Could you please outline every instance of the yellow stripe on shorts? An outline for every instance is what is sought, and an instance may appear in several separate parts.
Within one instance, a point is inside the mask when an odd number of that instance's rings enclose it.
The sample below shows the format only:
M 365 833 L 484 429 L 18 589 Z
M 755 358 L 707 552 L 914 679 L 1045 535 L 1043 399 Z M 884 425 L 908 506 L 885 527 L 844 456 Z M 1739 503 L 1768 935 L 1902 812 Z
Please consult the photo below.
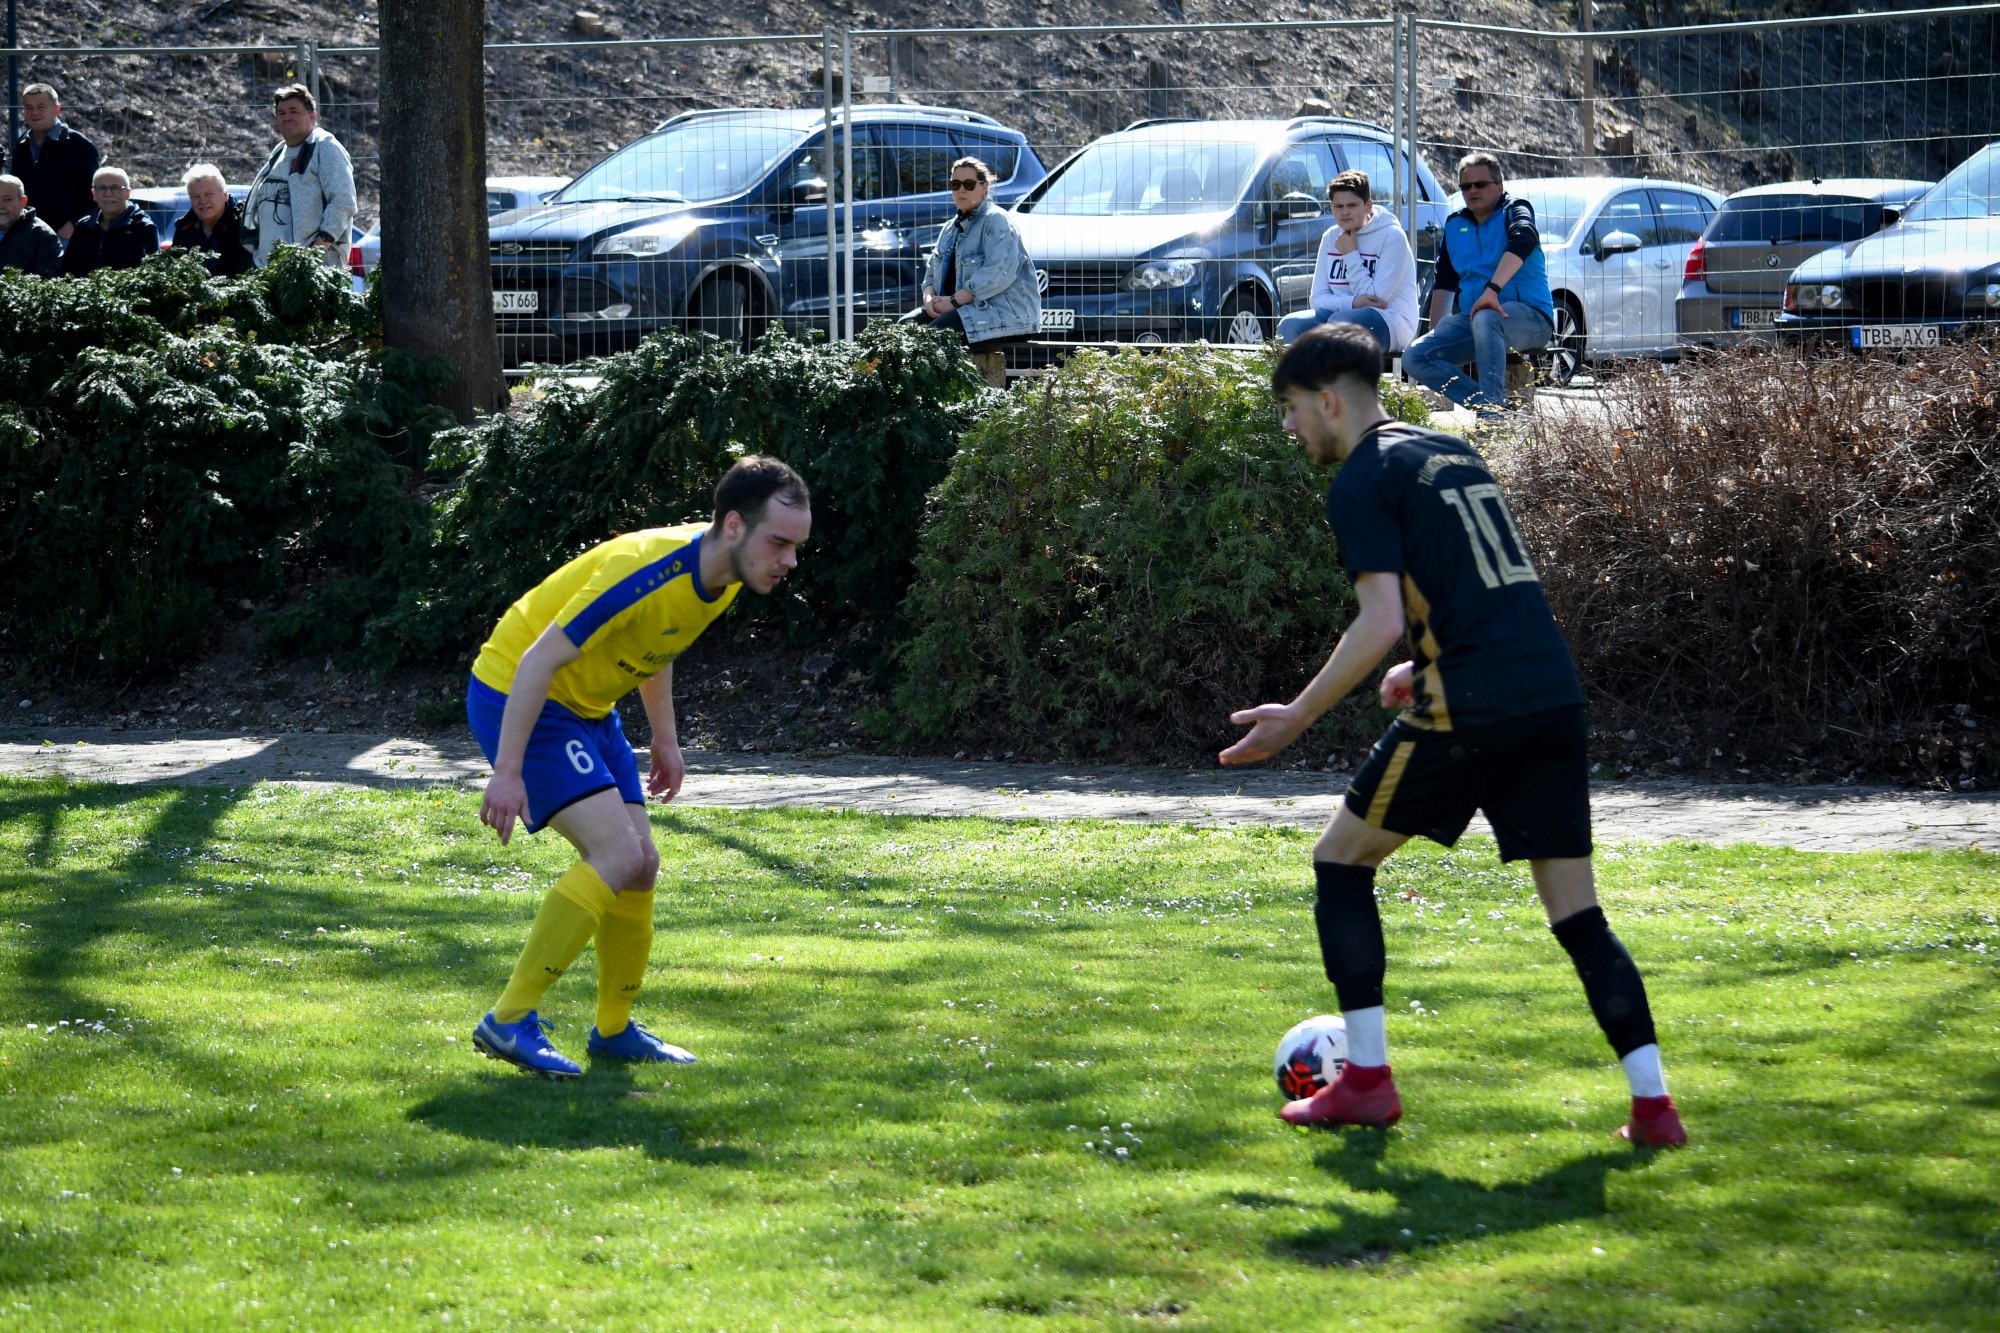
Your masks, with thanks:
M 1401 777 L 1414 750 L 1414 741 L 1405 741 L 1398 744 L 1385 770 L 1371 801 L 1365 819 L 1370 825 L 1381 828 Z

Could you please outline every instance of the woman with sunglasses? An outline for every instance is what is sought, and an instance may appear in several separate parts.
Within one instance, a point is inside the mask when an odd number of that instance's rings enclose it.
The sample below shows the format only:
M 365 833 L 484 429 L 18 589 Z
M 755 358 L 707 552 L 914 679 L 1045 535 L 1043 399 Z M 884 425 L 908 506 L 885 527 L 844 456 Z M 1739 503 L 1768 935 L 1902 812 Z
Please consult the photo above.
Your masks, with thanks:
M 1006 388 L 1005 346 L 1023 341 L 1040 327 L 1040 299 L 1031 262 L 1009 216 L 990 199 L 993 172 L 980 158 L 964 157 L 952 164 L 949 180 L 957 215 L 943 227 L 925 273 L 922 307 L 905 318 L 957 332 L 966 339 L 976 365 L 989 386 Z

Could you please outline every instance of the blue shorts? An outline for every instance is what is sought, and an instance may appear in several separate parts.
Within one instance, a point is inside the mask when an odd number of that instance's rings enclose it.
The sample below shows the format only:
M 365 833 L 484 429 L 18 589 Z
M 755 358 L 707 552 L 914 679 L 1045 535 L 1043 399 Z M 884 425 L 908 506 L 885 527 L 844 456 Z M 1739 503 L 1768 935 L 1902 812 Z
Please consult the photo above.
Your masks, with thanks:
M 645 796 L 632 747 L 627 741 L 616 709 L 600 720 L 585 719 L 552 699 L 544 703 L 523 755 L 523 776 L 529 810 L 528 832 L 539 832 L 560 810 L 600 791 L 617 789 L 626 804 L 645 805 Z M 475 677 L 468 678 L 467 714 L 470 727 L 490 764 L 495 760 L 507 696 Z

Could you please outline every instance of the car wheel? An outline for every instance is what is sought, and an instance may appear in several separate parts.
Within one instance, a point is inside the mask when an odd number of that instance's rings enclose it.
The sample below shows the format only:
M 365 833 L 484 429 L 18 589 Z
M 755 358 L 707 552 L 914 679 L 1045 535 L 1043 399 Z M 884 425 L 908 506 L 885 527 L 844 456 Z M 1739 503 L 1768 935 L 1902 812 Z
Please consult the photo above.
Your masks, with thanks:
M 1219 319 L 1222 329 L 1222 341 L 1230 343 L 1264 343 L 1274 336 L 1261 299 L 1254 293 L 1240 291 L 1231 295 L 1222 306 Z
M 1582 314 L 1571 297 L 1565 295 L 1557 298 L 1554 311 L 1554 333 L 1550 344 L 1548 378 L 1556 386 L 1568 386 L 1581 369 L 1587 354 L 1586 337 Z
M 749 290 L 744 283 L 732 277 L 717 276 L 711 278 L 699 288 L 690 304 L 690 323 L 694 329 L 711 334 L 747 350 L 756 333 L 753 307 Z

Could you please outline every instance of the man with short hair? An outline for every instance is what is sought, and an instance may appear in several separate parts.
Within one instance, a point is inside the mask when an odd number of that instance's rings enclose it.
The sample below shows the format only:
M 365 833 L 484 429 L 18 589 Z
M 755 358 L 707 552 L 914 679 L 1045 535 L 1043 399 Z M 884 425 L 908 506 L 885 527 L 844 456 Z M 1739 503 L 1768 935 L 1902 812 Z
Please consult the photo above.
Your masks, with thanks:
M 1499 160 L 1491 153 L 1473 152 L 1460 159 L 1458 170 L 1465 206 L 1448 218 L 1436 268 L 1430 315 L 1432 330 L 1407 349 L 1403 366 L 1413 379 L 1489 419 L 1504 410 L 1507 402 L 1507 353 L 1544 349 L 1553 335 L 1554 308 L 1532 204 L 1506 193 Z M 1461 294 L 1468 288 L 1478 293 L 1468 307 Z M 1461 368 L 1472 363 L 1476 377 L 1468 381 Z
M 40 81 L 27 86 L 20 95 L 25 129 L 12 148 L 11 174 L 23 181 L 23 192 L 36 202 L 37 211 L 65 242 L 72 236 L 76 220 L 93 211 L 92 182 L 101 160 L 96 145 L 61 119 L 61 103 L 55 86 Z
M 672 701 L 673 661 L 725 610 L 743 585 L 766 595 L 788 574 L 811 530 L 810 495 L 799 475 L 775 457 L 749 456 L 736 461 L 716 487 L 712 522 L 629 532 L 578 555 L 512 604 L 480 651 L 468 685 L 468 720 L 493 769 L 479 815 L 506 844 L 518 819 L 533 833 L 551 825 L 576 847 L 581 859 L 560 878 L 542 903 L 506 989 L 473 1031 L 475 1050 L 546 1078 L 576 1078 L 581 1068 L 551 1045 L 537 1009 L 543 996 L 594 938 L 598 957 L 597 1021 L 587 1041 L 593 1059 L 686 1063 L 695 1057 L 653 1035 L 630 1018 L 653 940 L 654 886 L 660 863 L 644 804 L 648 792 L 670 802 L 685 778 Z M 650 774 L 643 789 L 615 707 L 636 687 L 652 730 Z
M 1313 851 L 1317 890 L 1315 918 L 1326 976 L 1336 989 L 1346 1026 L 1349 1061 L 1333 1083 L 1282 1108 L 1282 1118 L 1297 1125 L 1392 1125 L 1403 1111 L 1387 1060 L 1384 996 L 1386 949 L 1375 889 L 1376 868 L 1414 834 L 1451 847 L 1479 810 L 1494 828 L 1502 861 L 1527 859 L 1554 933 L 1573 961 L 1594 1015 L 1628 1076 L 1632 1112 L 1618 1135 L 1645 1147 L 1682 1145 L 1687 1137 L 1666 1087 L 1648 997 L 1636 966 L 1598 907 L 1592 866 L 1585 709 L 1574 666 L 1513 516 L 1479 453 L 1456 437 L 1389 420 L 1379 402 L 1382 357 L 1377 342 L 1358 326 L 1330 325 L 1308 331 L 1279 358 L 1271 383 L 1285 405 L 1285 424 L 1317 465 L 1340 465 L 1327 492 L 1328 513 L 1360 610 L 1321 670 L 1294 701 L 1237 711 L 1230 720 L 1252 730 L 1219 756 L 1224 765 L 1257 762 L 1280 752 L 1369 674 L 1406 631 L 1415 654 L 1385 674 L 1378 690 L 1384 706 L 1404 709 L 1360 769 Z
M 101 167 L 94 175 L 91 187 L 97 210 L 78 219 L 63 257 L 61 272 L 63 276 L 82 277 L 101 269 L 132 269 L 161 248 L 156 227 L 151 218 L 130 200 L 131 187 L 127 172 L 115 167 Z
M 318 126 L 317 101 L 309 89 L 297 84 L 278 89 L 274 95 L 274 119 L 281 138 L 252 182 L 245 210 L 244 242 L 252 246 L 255 265 L 266 266 L 277 244 L 288 243 L 313 248 L 329 266 L 344 267 L 357 202 L 350 156 L 336 138 Z
M 17 268 L 40 277 L 55 277 L 59 272 L 63 247 L 54 230 L 27 204 L 22 182 L 16 176 L 0 173 L 0 269 Z

